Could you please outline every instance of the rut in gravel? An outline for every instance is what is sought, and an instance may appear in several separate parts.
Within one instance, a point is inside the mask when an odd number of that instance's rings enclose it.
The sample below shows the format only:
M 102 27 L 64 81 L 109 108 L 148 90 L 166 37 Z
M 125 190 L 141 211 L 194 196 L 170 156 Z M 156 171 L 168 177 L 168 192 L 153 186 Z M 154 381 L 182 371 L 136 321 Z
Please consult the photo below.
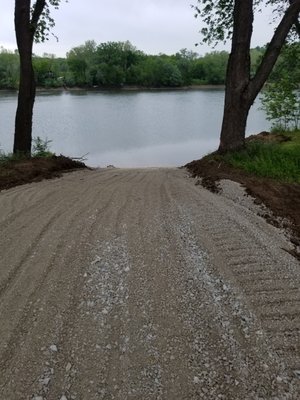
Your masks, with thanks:
M 237 399 L 300 399 L 300 270 L 298 261 L 287 252 L 290 246 L 283 233 L 266 223 L 257 213 L 258 209 L 238 185 L 231 182 L 223 182 L 223 194 L 213 194 L 194 183 L 185 170 L 171 169 L 77 171 L 55 180 L 22 186 L 0 193 L 0 316 L 0 400 L 133 399 L 140 400 Z

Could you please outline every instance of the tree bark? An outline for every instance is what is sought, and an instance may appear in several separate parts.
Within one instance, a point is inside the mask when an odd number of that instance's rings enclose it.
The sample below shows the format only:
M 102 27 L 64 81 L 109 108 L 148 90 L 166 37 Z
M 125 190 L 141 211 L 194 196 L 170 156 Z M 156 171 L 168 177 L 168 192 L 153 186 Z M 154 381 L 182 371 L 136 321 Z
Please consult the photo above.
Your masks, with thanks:
M 33 108 L 35 96 L 35 83 L 32 62 L 33 35 L 30 29 L 30 0 L 16 0 L 15 5 L 15 26 L 16 36 L 20 59 L 20 76 L 18 100 L 15 123 L 15 132 L 13 153 L 22 153 L 27 155 L 31 155 L 32 131 L 32 122 Z
M 32 53 L 34 36 L 40 16 L 46 4 L 45 0 L 36 0 L 31 21 L 31 0 L 15 0 L 15 28 L 17 44 L 20 58 L 20 77 L 18 98 L 18 102 L 15 121 L 15 130 L 13 150 L 14 154 L 19 153 L 30 156 L 31 152 L 32 136 L 32 126 L 33 108 L 35 99 L 36 87 L 34 72 L 32 62 Z
M 250 46 L 252 33 L 253 19 L 253 0 L 236 0 L 234 7 L 234 20 L 231 52 L 229 57 L 227 69 L 224 110 L 220 142 L 219 151 L 222 152 L 238 148 L 243 146 L 247 119 L 249 110 L 251 105 L 247 98 L 247 91 L 250 79 Z
M 228 63 L 226 81 L 225 99 L 223 119 L 220 139 L 219 152 L 223 152 L 238 149 L 244 146 L 247 119 L 249 111 L 254 101 L 270 74 L 284 44 L 287 36 L 296 19 L 298 18 L 300 10 L 300 0 L 292 0 L 277 28 L 260 65 L 253 79 L 250 78 L 250 49 L 253 24 L 253 0 L 235 0 L 233 19 L 234 20 L 231 52 Z

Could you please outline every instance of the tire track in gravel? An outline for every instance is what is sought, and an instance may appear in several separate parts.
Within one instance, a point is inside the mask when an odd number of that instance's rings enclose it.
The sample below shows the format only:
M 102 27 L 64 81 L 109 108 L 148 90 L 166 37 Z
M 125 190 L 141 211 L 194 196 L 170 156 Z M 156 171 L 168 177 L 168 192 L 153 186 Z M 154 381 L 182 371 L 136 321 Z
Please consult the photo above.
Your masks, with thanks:
M 10 260 L 11 268 L 7 270 L 2 270 L 8 275 L 3 277 L 0 270 L 0 299 L 2 291 L 7 290 L 11 281 L 16 278 L 21 268 L 32 254 L 34 254 L 35 250 L 41 241 L 46 240 L 44 237 L 47 232 L 57 226 L 57 222 L 64 213 L 67 215 L 73 208 L 77 214 L 74 214 L 73 219 L 82 212 L 78 208 L 78 201 L 79 203 L 82 190 L 77 190 L 68 201 L 68 208 L 64 207 L 66 202 L 59 190 L 51 196 L 48 194 L 40 199 L 38 208 L 35 202 L 32 206 L 22 211 L 17 212 L 14 216 L 14 222 L 10 221 L 8 228 L 4 235 L 1 235 L 0 244 L 0 249 L 3 248 L 9 249 L 4 252 L 5 257 L 1 260 L 5 264 L 6 258 Z M 16 232 L 20 235 L 18 239 L 19 250 L 18 255 L 19 261 L 14 264 L 13 261 L 15 253 L 14 246 L 9 246 L 14 239 Z M 110 182 L 107 188 L 117 184 L 116 180 L 107 178 Z M 31 238 L 30 246 L 28 247 L 26 240 L 27 236 Z M 93 194 L 95 189 L 91 185 L 91 188 L 86 188 Z M 49 209 L 48 204 L 53 202 L 54 206 Z M 20 225 L 18 217 L 22 217 L 22 224 Z M 89 196 L 89 192 L 85 192 L 85 199 Z M 20 257 L 20 250 L 22 246 L 23 255 Z M 44 218 L 49 214 L 49 220 Z M 2 225 L 3 232 L 6 226 Z M 39 226 L 40 219 L 43 224 Z M 43 202 L 47 198 L 47 203 Z M 84 204 L 83 209 L 87 206 Z M 62 232 L 61 237 L 64 236 Z M 34 231 L 34 237 L 32 234 Z
M 30 293 L 26 293 L 26 305 L 24 305 L 24 296 L 19 299 L 17 303 L 15 301 L 13 306 L 15 310 L 16 314 L 22 314 L 22 318 L 18 321 L 15 314 L 13 318 L 14 324 L 17 320 L 18 322 L 14 330 L 9 329 L 9 333 L 12 334 L 11 340 L 8 342 L 6 354 L 2 354 L 1 358 L 2 364 L 14 355 L 12 349 L 18 350 L 17 343 L 20 341 L 16 339 L 22 337 L 24 331 L 27 335 L 27 329 L 29 329 L 32 322 L 37 317 L 36 312 L 31 305 L 37 296 L 36 293 L 45 291 L 47 293 L 45 286 L 49 285 L 49 275 L 54 267 L 57 260 L 59 265 L 59 258 L 63 256 L 67 258 L 68 254 L 74 251 L 74 246 L 69 249 L 65 245 L 63 239 L 71 232 L 77 229 L 77 225 L 82 222 L 83 230 L 87 224 L 86 217 L 83 212 L 86 208 L 89 214 L 91 206 L 96 202 L 99 195 L 93 187 L 89 194 L 85 191 L 85 201 L 80 208 L 78 205 L 79 203 L 78 198 L 75 202 L 75 207 L 61 207 L 65 211 L 64 216 L 65 225 L 61 226 L 58 220 L 60 230 L 59 235 L 54 238 L 56 245 L 53 244 L 53 237 L 51 246 L 52 255 L 45 266 L 44 271 L 35 282 L 31 286 L 35 289 Z M 116 183 L 111 184 L 111 179 L 109 183 L 106 187 L 106 192 L 103 196 L 106 200 L 104 206 L 97 211 L 102 214 L 109 206 L 112 198 L 118 190 Z M 53 236 L 53 230 L 46 233 L 49 237 L 44 240 L 46 246 L 42 247 L 38 252 L 40 260 L 44 257 L 44 252 L 47 253 L 47 243 L 51 241 L 51 235 Z M 6 305 L 12 299 L 8 298 L 6 302 L 2 302 L 3 310 L 1 310 L 1 316 L 9 321 L 9 314 L 5 311 Z M 24 285 L 24 274 L 26 280 L 26 275 L 22 269 L 20 280 Z M 17 293 L 11 288 L 12 297 Z M 18 308 L 18 304 L 22 304 L 20 311 Z M 112 192 L 110 193 L 109 187 L 112 187 Z M 86 200 L 92 195 L 90 201 Z M 18 283 L 14 281 L 14 286 Z M 1 339 L 5 339 L 4 334 Z M 89 222 L 96 223 L 93 220 Z M 8 311 L 11 313 L 11 307 Z M 28 268 L 31 267 L 29 262 Z M 14 342 L 14 346 L 10 345 Z M 43 283 L 48 279 L 45 284 Z M 28 287 L 25 289 L 28 291 Z
M 104 337 L 98 339 L 97 329 L 95 326 L 95 321 L 89 319 L 90 311 L 92 311 L 91 304 L 97 302 L 99 297 L 97 293 L 92 294 L 90 286 L 85 297 L 80 299 L 77 295 L 73 302 L 73 309 L 77 308 L 75 316 L 77 317 L 86 303 L 88 310 L 80 316 L 79 324 L 77 318 L 69 320 L 65 325 L 60 336 L 67 337 L 64 344 L 64 349 L 60 354 L 60 363 L 65 366 L 70 365 L 70 367 L 67 371 L 63 368 L 60 375 L 52 383 L 48 389 L 49 389 L 53 398 L 59 398 L 62 392 L 67 393 L 72 385 L 74 394 L 77 382 L 79 382 L 80 391 L 84 393 L 90 393 L 89 386 L 92 380 L 98 378 L 101 373 L 105 375 L 107 368 L 105 355 L 101 351 L 101 347 L 109 351 L 103 344 L 100 348 L 101 341 Z M 110 267 L 114 269 L 114 259 L 119 257 L 122 247 L 122 242 L 118 237 L 119 225 L 123 226 L 122 220 L 121 216 L 126 212 L 126 208 L 137 181 L 135 172 L 129 172 L 118 187 L 118 192 L 123 192 L 121 198 L 118 193 L 112 198 L 110 212 L 102 216 L 97 230 L 97 224 L 95 224 L 95 230 L 92 234 L 98 238 L 95 247 L 97 252 L 94 256 L 94 261 L 92 264 L 91 270 L 84 274 L 90 280 L 94 273 L 95 266 L 100 258 L 99 255 L 103 251 Z M 105 281 L 108 286 L 106 289 L 111 295 L 115 294 L 116 290 L 111 288 L 111 285 L 121 286 L 117 282 L 121 275 L 118 275 L 114 278 L 105 268 L 101 273 L 108 274 L 110 279 Z M 98 314 L 104 318 L 101 322 L 107 324 L 110 336 L 112 333 L 112 329 L 114 318 L 112 318 L 112 322 L 106 319 L 110 305 L 109 297 L 103 304 L 106 313 L 102 314 L 102 309 Z M 110 249 L 110 242 L 106 241 L 112 236 L 113 238 L 113 243 L 117 243 L 115 248 Z M 92 359 L 97 367 L 91 371 L 89 366 Z M 124 264 L 126 264 L 126 257 L 121 259 Z M 86 334 L 84 340 L 82 339 L 83 331 Z M 103 238 L 104 245 L 102 245 L 100 238 Z M 96 315 L 95 318 L 99 319 L 100 317 Z M 109 249 L 106 249 L 106 242 Z M 127 184 L 131 182 L 131 187 Z M 119 318 L 123 314 L 118 314 Z M 87 369 L 88 374 L 84 373 Z M 97 283 L 98 287 L 102 285 Z
M 1 224 L 9 224 L 13 222 L 13 220 L 17 218 L 21 215 L 24 217 L 24 213 L 31 213 L 39 203 L 43 203 L 45 199 L 50 200 L 53 195 L 57 197 L 58 193 L 53 191 L 53 186 L 59 187 L 63 191 L 65 190 L 64 186 L 60 184 L 60 179 L 52 180 L 52 185 L 48 185 L 48 181 L 38 182 L 38 186 L 42 189 L 38 192 L 35 188 L 36 183 L 17 187 L 13 189 L 0 192 L 3 196 L 2 203 L 0 220 Z M 116 173 L 112 176 L 107 177 L 105 173 L 102 174 L 100 179 L 98 172 L 93 179 L 92 175 L 89 178 L 89 185 L 92 185 L 95 180 L 98 183 L 104 184 L 107 182 L 114 180 Z M 83 180 L 85 178 L 80 178 L 81 171 L 77 179 Z M 63 180 L 68 182 L 68 178 Z M 57 201 L 54 197 L 53 202 Z M 77 191 L 81 188 L 77 187 Z
M 51 193 L 51 189 L 49 188 L 48 192 L 43 194 L 43 196 L 39 196 L 39 193 L 35 194 L 35 192 L 33 189 L 29 189 L 24 193 L 21 191 L 17 191 L 11 196 L 6 196 L 5 202 L 2 202 L 2 211 L 1 209 L 2 218 L 0 222 L 2 227 L 6 226 L 13 222 L 17 218 L 21 215 L 26 212 L 30 212 L 35 209 L 38 204 L 43 201 L 50 196 L 54 196 L 54 193 Z M 28 191 L 30 195 L 28 197 L 23 194 L 27 194 Z
M 9 291 L 13 297 L 18 291 L 17 288 L 20 280 L 22 285 L 26 284 L 27 292 L 27 303 L 31 303 L 33 298 L 35 297 L 35 293 L 40 290 L 55 264 L 56 259 L 61 256 L 61 250 L 66 251 L 62 240 L 70 230 L 74 229 L 75 231 L 80 216 L 89 203 L 87 202 L 82 208 L 68 207 L 68 217 L 65 212 L 64 218 L 67 222 L 65 226 L 61 227 L 59 233 L 56 237 L 54 243 L 52 237 L 51 251 L 52 253 L 45 267 L 38 277 L 34 277 L 35 281 L 31 282 L 33 276 L 26 277 L 27 272 L 30 268 L 29 258 L 32 258 L 32 253 L 39 253 L 40 260 L 44 258 L 49 250 L 47 247 L 41 247 L 41 242 L 47 242 L 50 240 L 49 235 L 53 235 L 51 231 L 56 231 L 55 226 L 59 223 L 58 219 L 64 214 L 62 212 L 56 213 L 33 240 L 33 244 L 19 262 L 16 269 L 13 274 L 9 277 L 9 281 L 4 282 L 5 286 L 0 294 L 3 296 Z M 24 326 L 25 320 L 21 320 L 18 325 L 15 331 L 19 332 L 19 327 Z M 112 195 L 100 211 L 101 212 L 109 206 Z M 21 301 L 14 304 L 16 313 L 20 305 L 18 303 L 24 303 L 24 297 Z M 90 202 L 90 205 L 94 203 L 96 199 L 92 198 Z M 5 300 L 1 305 L 1 307 L 6 308 Z M 26 319 L 29 318 L 27 311 L 24 315 L 26 315 Z M 31 293 L 29 288 L 32 287 L 33 291 Z M 18 271 L 22 276 L 17 276 Z M 16 341 L 15 336 L 11 341 Z M 11 286 L 7 285 L 12 282 Z M 4 310 L 2 315 L 5 315 Z
M 234 283 L 234 287 L 239 288 L 245 300 L 255 298 L 258 306 L 254 308 L 254 304 L 250 302 L 262 328 L 257 333 L 264 335 L 269 343 L 276 343 L 274 355 L 278 362 L 283 364 L 280 369 L 282 376 L 275 377 L 280 384 L 294 385 L 300 393 L 299 387 L 300 351 L 299 345 L 300 331 L 300 316 L 299 309 L 300 293 L 299 264 L 291 257 L 287 257 L 280 247 L 284 246 L 276 236 L 275 229 L 268 227 L 274 234 L 274 243 L 272 237 L 267 238 L 264 231 L 257 231 L 256 227 L 259 222 L 256 217 L 249 219 L 247 210 L 232 216 L 230 211 L 231 203 L 224 204 L 224 198 L 208 193 L 201 197 L 201 205 L 197 192 L 194 188 L 190 188 L 189 195 L 194 198 L 202 212 L 199 216 L 191 215 L 196 220 L 191 222 L 193 227 L 201 224 L 202 230 L 207 234 L 206 246 L 216 259 L 215 263 L 224 276 Z M 277 306 L 272 307 L 263 300 L 273 298 L 277 295 L 277 302 L 282 303 L 288 297 L 290 306 L 284 309 Z M 214 196 L 217 200 L 211 208 L 207 207 L 210 203 L 208 197 Z M 185 209 L 184 218 L 189 219 L 188 213 Z
M 71 232 L 78 224 L 82 223 L 83 230 L 86 225 L 90 225 L 89 229 L 92 231 L 97 223 L 97 215 L 101 215 L 102 217 L 107 214 L 108 214 L 107 218 L 110 219 L 110 213 L 109 208 L 112 202 L 112 199 L 116 197 L 119 189 L 118 186 L 118 182 L 111 184 L 111 180 L 105 185 L 105 193 L 101 197 L 101 204 L 105 205 L 97 208 L 97 213 L 91 221 L 86 221 L 87 216 L 81 213 L 86 207 L 87 211 L 86 213 L 88 216 L 92 204 L 97 202 L 98 197 L 99 199 L 98 193 L 95 193 L 95 189 L 92 189 L 91 193 L 94 193 L 93 198 L 90 205 L 86 199 L 82 208 L 78 210 L 77 206 L 76 214 L 72 216 L 71 223 L 63 227 L 66 234 Z M 68 249 L 62 247 L 61 251 L 54 255 L 50 263 L 51 265 L 51 269 L 47 270 L 47 274 L 45 275 L 43 280 L 32 295 L 31 297 L 37 297 L 35 291 L 43 292 L 43 285 L 45 278 L 47 278 L 47 282 L 49 286 L 49 278 L 48 276 L 56 262 L 60 266 L 59 259 L 62 255 L 61 253 L 65 251 L 64 258 L 67 258 L 69 254 L 72 255 L 71 253 L 74 252 L 74 248 Z M 23 331 L 27 332 L 26 331 L 26 325 L 24 321 L 20 321 L 19 326 L 23 327 Z M 27 314 L 25 313 L 27 322 L 28 321 L 27 325 L 29 330 L 31 321 Z M 134 179 L 135 173 L 133 173 L 129 180 Z M 62 233 L 58 241 L 64 236 L 67 236 Z M 43 299 L 43 303 L 47 303 L 47 299 Z M 76 295 L 78 298 L 78 293 L 74 293 L 74 297 Z M 12 342 L 14 342 L 16 338 L 12 338 Z M 102 190 L 100 186 L 99 191 Z M 29 304 L 33 302 L 30 300 Z M 88 238 L 85 239 L 89 242 Z M 85 192 L 85 198 L 87 195 Z M 16 329 L 17 332 L 20 329 Z M 56 342 L 59 342 L 58 338 Z M 110 186 L 112 188 L 110 191 Z M 81 237 L 83 234 L 81 232 Z M 88 234 L 91 235 L 91 232 Z
M 4 295 L 6 291 L 10 289 L 10 285 L 13 281 L 14 284 L 20 270 L 36 250 L 40 242 L 45 239 L 48 232 L 56 223 L 58 218 L 62 215 L 62 211 L 58 211 L 50 216 L 48 220 L 44 223 L 38 232 L 35 232 L 35 236 L 32 239 L 31 243 L 29 247 L 23 249 L 23 253 L 19 261 L 17 261 L 12 269 L 10 269 L 5 277 L 1 277 L 0 292 L 0 298 Z M 14 251 L 12 251 L 12 254 L 6 254 L 7 258 L 12 258 Z M 36 220 L 31 223 L 35 226 L 37 221 Z M 28 229 L 29 233 L 32 229 L 32 226 Z M 22 243 L 22 237 L 18 240 Z M 27 273 L 23 269 L 22 273 Z
M 300 394 L 298 370 L 299 354 L 299 267 L 297 262 L 282 249 L 289 245 L 276 229 L 269 226 L 242 203 L 208 192 L 194 183 L 183 170 L 170 169 L 76 171 L 57 180 L 25 186 L 23 195 L 21 188 L 0 192 L 0 219 L 10 215 L 10 222 L 1 226 L 0 248 L 6 258 L 0 260 L 2 272 L 0 284 L 14 263 L 19 260 L 19 269 L 1 296 L 0 312 L 4 325 L 0 327 L 0 398 L 7 400 L 79 400 L 127 400 L 270 399 L 298 399 Z M 25 246 L 5 242 L 5 235 L 14 238 L 13 232 L 19 226 L 23 226 L 18 239 Z
M 98 299 L 100 303 L 99 312 L 95 314 L 101 316 L 101 323 L 110 331 L 102 334 L 106 339 L 104 343 L 98 344 L 99 370 L 102 378 L 100 383 L 88 397 L 93 399 L 120 398 L 160 398 L 163 378 L 162 371 L 158 362 L 161 357 L 162 338 L 165 332 L 161 332 L 161 326 L 157 326 L 157 322 L 154 317 L 156 313 L 160 320 L 158 309 L 161 302 L 154 293 L 159 294 L 156 283 L 162 280 L 158 278 L 153 281 L 153 277 L 145 273 L 155 261 L 148 253 L 149 243 L 148 238 L 149 232 L 157 233 L 151 229 L 153 216 L 153 211 L 156 207 L 157 200 L 151 195 L 157 188 L 153 181 L 153 174 L 149 175 L 138 192 L 134 187 L 131 193 L 131 201 L 127 202 L 127 212 L 123 212 L 124 220 L 120 220 L 119 236 L 115 237 L 109 226 L 105 236 L 111 239 L 100 248 L 96 264 L 104 275 L 99 277 L 103 294 Z M 90 385 L 87 377 L 85 384 L 86 392 Z M 86 302 L 90 304 L 96 303 L 95 297 Z M 137 208 L 136 201 L 140 202 L 141 206 Z M 106 274 L 111 274 L 110 278 L 105 278 Z M 146 228 L 146 237 L 142 232 Z M 105 298 L 105 292 L 111 293 Z M 131 297 L 125 301 L 128 293 Z M 105 312 L 103 317 L 101 312 L 102 308 Z M 167 345 L 163 352 L 168 351 Z M 173 384 L 173 389 L 179 387 Z M 124 273 L 127 277 L 121 278 Z M 116 283 L 110 288 L 112 282 Z M 106 262 L 110 267 L 105 266 Z
M 213 270 L 207 253 L 202 244 L 192 232 L 192 226 L 187 215 L 180 210 L 180 205 L 174 202 L 174 196 L 169 195 L 172 210 L 170 224 L 171 230 L 175 230 L 172 236 L 177 238 L 177 246 L 186 264 L 186 270 L 190 271 L 187 286 L 186 293 L 191 293 L 188 303 L 191 308 L 195 297 L 200 300 L 201 308 L 205 305 L 205 315 L 198 310 L 193 312 L 199 316 L 187 322 L 196 333 L 192 345 L 195 352 L 190 362 L 194 365 L 196 382 L 201 386 L 195 394 L 195 398 L 223 398 L 251 398 L 254 392 L 258 393 L 265 398 L 266 394 L 263 387 L 267 382 L 272 387 L 271 378 L 265 374 L 264 384 L 260 388 L 260 366 L 266 362 L 266 355 L 257 354 L 258 343 L 249 341 L 249 332 L 254 321 L 251 313 L 238 295 L 224 278 Z M 253 385 L 249 384 L 249 376 L 253 377 Z M 247 359 L 248 353 L 252 355 L 253 361 Z M 205 216 L 207 210 L 202 210 Z M 172 222 L 177 217 L 177 223 Z M 209 376 L 213 370 L 214 376 Z M 228 379 L 224 383 L 224 376 Z M 199 372 L 199 363 L 202 367 Z M 248 350 L 246 355 L 244 349 Z M 200 307 L 195 306 L 194 310 Z M 264 349 L 260 348 L 260 353 Z M 199 289 L 199 280 L 201 284 Z
M 128 233 L 129 240 L 128 245 L 131 254 L 132 266 L 129 283 L 132 288 L 137 287 L 136 282 L 138 278 L 139 286 L 129 304 L 130 316 L 136 316 L 133 325 L 127 329 L 129 341 L 129 353 L 128 357 L 131 361 L 130 376 L 131 387 L 120 389 L 117 398 L 121 398 L 134 392 L 133 398 L 161 399 L 167 391 L 171 398 L 178 398 L 186 392 L 186 381 L 176 379 L 175 372 L 180 376 L 180 371 L 187 370 L 187 364 L 182 357 L 179 364 L 173 348 L 175 340 L 178 353 L 185 354 L 185 343 L 178 339 L 184 330 L 180 317 L 175 314 L 176 304 L 167 275 L 168 268 L 175 263 L 172 252 L 168 251 L 171 243 L 164 236 L 163 216 L 161 212 L 162 201 L 161 200 L 162 184 L 157 174 L 153 173 L 144 195 L 143 204 L 136 217 L 137 222 L 135 226 L 139 228 Z M 157 192 L 157 196 L 152 195 Z

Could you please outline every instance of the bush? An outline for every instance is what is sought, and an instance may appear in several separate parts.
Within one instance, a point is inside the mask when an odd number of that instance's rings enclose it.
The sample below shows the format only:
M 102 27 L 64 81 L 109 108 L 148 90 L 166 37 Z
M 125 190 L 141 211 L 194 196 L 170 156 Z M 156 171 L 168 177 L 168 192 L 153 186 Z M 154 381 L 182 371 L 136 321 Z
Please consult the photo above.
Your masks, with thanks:
M 50 146 L 49 146 L 52 141 L 53 140 L 48 140 L 46 137 L 45 141 L 38 136 L 35 138 L 33 138 L 33 143 L 32 156 L 34 157 L 38 157 L 42 158 L 47 157 L 51 157 L 55 154 L 51 152 L 50 151 Z

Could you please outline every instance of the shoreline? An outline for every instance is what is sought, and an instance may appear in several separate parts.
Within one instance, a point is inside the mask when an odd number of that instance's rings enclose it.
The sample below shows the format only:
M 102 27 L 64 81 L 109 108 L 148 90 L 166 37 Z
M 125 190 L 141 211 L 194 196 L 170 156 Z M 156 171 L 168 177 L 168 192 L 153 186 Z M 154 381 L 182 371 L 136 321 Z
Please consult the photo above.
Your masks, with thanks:
M 112 91 L 125 92 L 132 92 L 168 91 L 181 91 L 204 90 L 224 90 L 226 85 L 194 85 L 175 87 L 146 87 L 134 85 L 125 85 L 121 87 L 99 87 L 101 86 L 93 87 L 60 87 L 56 88 L 36 87 L 36 93 L 45 92 L 77 92 L 81 91 L 92 92 L 108 92 Z M 0 89 L 0 93 L 17 93 L 19 89 Z

